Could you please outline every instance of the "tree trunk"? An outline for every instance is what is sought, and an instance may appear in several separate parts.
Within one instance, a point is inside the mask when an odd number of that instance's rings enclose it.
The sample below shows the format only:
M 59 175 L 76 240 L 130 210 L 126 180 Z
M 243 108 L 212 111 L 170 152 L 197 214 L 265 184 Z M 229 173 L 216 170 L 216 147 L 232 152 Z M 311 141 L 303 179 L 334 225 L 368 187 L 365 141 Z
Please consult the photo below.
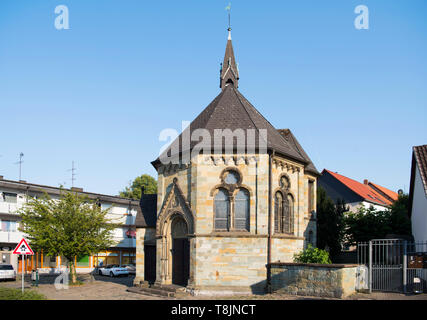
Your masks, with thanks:
M 71 283 L 74 284 L 77 282 L 76 269 L 75 262 L 74 264 L 74 259 L 69 259 L 69 266 L 71 279 Z

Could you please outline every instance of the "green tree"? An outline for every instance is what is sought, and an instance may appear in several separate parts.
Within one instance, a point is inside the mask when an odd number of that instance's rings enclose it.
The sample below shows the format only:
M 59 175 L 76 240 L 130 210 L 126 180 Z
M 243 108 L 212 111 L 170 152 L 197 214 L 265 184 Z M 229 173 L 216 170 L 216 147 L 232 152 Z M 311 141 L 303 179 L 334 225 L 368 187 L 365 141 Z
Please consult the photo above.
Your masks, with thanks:
M 343 241 L 345 224 L 344 223 L 344 212 L 349 210 L 343 201 L 339 200 L 335 206 L 334 201 L 328 196 L 323 188 L 319 186 L 317 190 L 317 246 L 322 249 L 328 248 L 332 258 L 338 254 L 341 250 Z
M 406 194 L 400 196 L 388 209 L 382 210 L 377 210 L 372 207 L 368 208 L 360 207 L 356 213 L 348 213 L 345 218 L 346 231 L 345 232 L 345 240 L 347 244 L 354 245 L 358 242 L 368 241 L 372 239 L 379 239 L 384 238 L 388 235 L 392 234 L 397 235 L 411 235 L 411 222 L 408 214 L 409 196 Z
M 52 256 L 56 255 L 65 257 L 68 261 L 71 279 L 72 284 L 77 282 L 76 271 L 75 258 L 79 259 L 85 256 L 94 254 L 115 244 L 112 238 L 112 231 L 118 224 L 107 218 L 109 209 L 102 210 L 96 202 L 89 199 L 76 193 L 61 190 L 60 197 L 58 200 L 52 199 L 48 194 L 44 194 L 40 199 L 32 198 L 19 212 L 22 219 L 19 230 L 26 234 L 32 246 L 38 250 L 42 250 L 46 254 Z
M 390 227 L 393 233 L 399 235 L 412 235 L 411 221 L 409 217 L 409 194 L 401 194 L 398 198 L 392 205 L 390 209 L 391 214 L 390 217 Z
M 133 182 L 129 184 L 129 186 L 119 193 L 119 196 L 127 198 L 135 199 L 137 200 L 141 198 L 141 187 L 144 187 L 144 190 L 145 194 L 156 194 L 157 192 L 157 181 L 151 176 L 147 174 L 143 174 L 143 175 L 136 177 Z
M 389 218 L 390 212 L 377 210 L 372 206 L 367 208 L 360 206 L 356 212 L 350 212 L 346 214 L 345 221 L 346 226 L 345 237 L 345 242 L 349 245 L 356 245 L 357 242 L 361 242 L 368 241 L 375 238 L 384 238 L 387 234 L 391 233 L 391 229 L 389 225 Z

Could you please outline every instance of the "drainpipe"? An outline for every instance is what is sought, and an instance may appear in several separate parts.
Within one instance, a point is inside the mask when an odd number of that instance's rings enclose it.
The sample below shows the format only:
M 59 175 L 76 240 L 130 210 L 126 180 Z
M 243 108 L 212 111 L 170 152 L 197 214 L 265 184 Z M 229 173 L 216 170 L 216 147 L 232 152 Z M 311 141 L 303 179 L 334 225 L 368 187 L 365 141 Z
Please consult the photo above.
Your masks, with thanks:
M 255 234 L 258 234 L 258 161 L 260 160 L 256 159 L 255 165 L 256 169 L 255 186 Z
M 266 289 L 267 293 L 271 293 L 271 240 L 272 242 L 271 233 L 271 223 L 272 201 L 272 158 L 275 154 L 273 150 L 273 154 L 269 153 L 269 167 L 268 188 L 269 195 L 268 206 L 268 234 L 267 255 L 267 285 Z

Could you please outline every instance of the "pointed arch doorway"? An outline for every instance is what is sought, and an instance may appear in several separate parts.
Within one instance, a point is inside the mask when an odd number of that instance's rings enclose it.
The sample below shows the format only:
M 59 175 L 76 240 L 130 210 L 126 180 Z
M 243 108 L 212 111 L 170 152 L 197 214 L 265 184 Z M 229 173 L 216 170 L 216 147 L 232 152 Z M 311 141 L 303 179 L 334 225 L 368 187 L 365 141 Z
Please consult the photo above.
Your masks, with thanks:
M 171 223 L 172 256 L 172 284 L 183 286 L 187 286 L 189 278 L 190 252 L 190 243 L 188 237 L 188 227 L 186 222 L 180 215 L 176 215 L 173 219 Z

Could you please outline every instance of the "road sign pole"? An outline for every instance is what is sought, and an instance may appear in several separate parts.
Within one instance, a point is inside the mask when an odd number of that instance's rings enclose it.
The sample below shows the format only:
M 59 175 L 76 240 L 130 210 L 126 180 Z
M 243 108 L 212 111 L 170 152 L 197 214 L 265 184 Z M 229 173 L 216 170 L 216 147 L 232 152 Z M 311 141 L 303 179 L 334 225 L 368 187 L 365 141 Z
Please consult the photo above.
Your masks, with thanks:
M 22 259 L 21 257 L 22 269 L 22 293 L 24 293 L 24 256 L 23 254 L 21 255 Z
M 24 278 L 25 274 L 24 270 L 25 266 L 25 256 L 28 255 L 34 255 L 34 253 L 30 246 L 28 244 L 24 237 L 21 240 L 13 252 L 13 254 L 19 255 L 20 254 L 21 255 L 22 271 L 22 293 L 24 293 Z

